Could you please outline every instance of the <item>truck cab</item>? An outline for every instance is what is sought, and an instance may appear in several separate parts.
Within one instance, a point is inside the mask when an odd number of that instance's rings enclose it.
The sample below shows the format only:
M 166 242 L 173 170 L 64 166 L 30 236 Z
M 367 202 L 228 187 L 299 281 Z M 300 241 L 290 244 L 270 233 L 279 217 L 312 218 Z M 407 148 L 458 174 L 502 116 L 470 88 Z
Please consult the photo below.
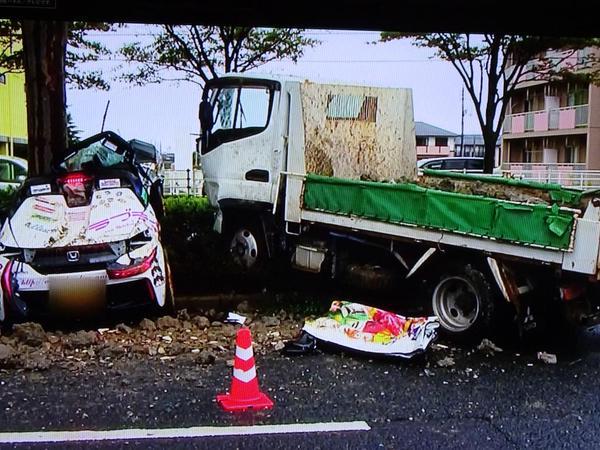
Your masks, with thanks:
M 281 112 L 287 109 L 289 102 L 285 84 L 277 80 L 250 77 L 238 74 L 212 80 L 206 84 L 200 108 L 201 136 L 198 141 L 202 168 L 205 179 L 205 191 L 211 204 L 219 209 L 237 206 L 264 209 L 273 204 L 277 191 L 278 175 L 280 171 L 285 169 L 284 155 L 287 135 L 287 122 Z

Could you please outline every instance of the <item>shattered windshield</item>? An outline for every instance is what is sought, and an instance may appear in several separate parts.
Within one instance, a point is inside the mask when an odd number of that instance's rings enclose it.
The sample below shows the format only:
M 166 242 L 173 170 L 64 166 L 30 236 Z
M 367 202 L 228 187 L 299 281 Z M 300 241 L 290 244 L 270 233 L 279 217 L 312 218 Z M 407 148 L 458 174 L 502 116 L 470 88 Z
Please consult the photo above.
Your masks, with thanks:
M 117 153 L 118 146 L 107 140 L 95 142 L 84 148 L 77 151 L 66 158 L 59 166 L 69 172 L 84 170 L 89 169 L 115 167 L 119 166 L 125 163 L 124 153 Z
M 211 94 L 211 101 L 213 108 L 213 133 L 217 130 L 245 129 L 255 127 L 263 128 L 267 126 L 269 117 L 271 98 L 271 92 L 268 88 L 249 86 L 245 87 L 233 86 L 214 89 Z

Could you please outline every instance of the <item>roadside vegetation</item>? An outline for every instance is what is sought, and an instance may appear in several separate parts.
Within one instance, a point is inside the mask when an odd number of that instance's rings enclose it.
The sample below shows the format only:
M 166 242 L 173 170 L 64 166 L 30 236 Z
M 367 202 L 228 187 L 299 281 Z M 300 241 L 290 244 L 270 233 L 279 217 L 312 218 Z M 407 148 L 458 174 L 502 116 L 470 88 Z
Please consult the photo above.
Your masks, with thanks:
M 226 278 L 230 268 L 222 256 L 219 235 L 212 230 L 214 218 L 214 211 L 209 204 L 207 198 L 184 195 L 167 197 L 164 199 L 165 209 L 165 216 L 162 221 L 161 235 L 168 254 L 169 262 L 172 271 L 173 281 L 178 293 L 187 292 L 205 292 L 214 290 L 221 286 L 226 286 Z
M 260 272 L 246 273 L 227 257 L 227 245 L 219 234 L 213 231 L 214 216 L 215 212 L 205 197 L 180 195 L 165 197 L 165 216 L 163 220 L 161 233 L 164 245 L 167 250 L 176 295 L 251 294 L 262 292 L 261 303 L 265 313 L 276 313 L 281 310 L 302 315 L 321 313 L 327 309 L 333 294 L 327 284 L 321 283 L 319 278 L 312 274 L 286 270 L 284 264 Z M 300 286 L 305 287 L 300 294 L 297 289 Z
M 0 189 L 0 221 L 3 222 L 7 215 L 17 190 L 11 187 L 7 187 L 6 189 Z

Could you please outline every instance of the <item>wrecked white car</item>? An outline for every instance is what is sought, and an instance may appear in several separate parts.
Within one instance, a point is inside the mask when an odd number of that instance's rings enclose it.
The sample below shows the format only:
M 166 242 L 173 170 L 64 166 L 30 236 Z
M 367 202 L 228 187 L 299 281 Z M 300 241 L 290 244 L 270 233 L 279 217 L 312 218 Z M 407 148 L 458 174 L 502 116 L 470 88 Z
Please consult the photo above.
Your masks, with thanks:
M 161 244 L 159 219 L 162 214 L 162 199 L 161 180 L 151 168 L 158 155 L 154 146 L 137 140 L 127 141 L 109 131 L 88 138 L 69 150 L 67 156 L 54 166 L 51 175 L 27 178 L 17 193 L 17 198 L 0 230 L 0 321 L 17 321 L 58 313 L 80 316 L 136 307 L 173 308 L 173 294 L 165 251 Z

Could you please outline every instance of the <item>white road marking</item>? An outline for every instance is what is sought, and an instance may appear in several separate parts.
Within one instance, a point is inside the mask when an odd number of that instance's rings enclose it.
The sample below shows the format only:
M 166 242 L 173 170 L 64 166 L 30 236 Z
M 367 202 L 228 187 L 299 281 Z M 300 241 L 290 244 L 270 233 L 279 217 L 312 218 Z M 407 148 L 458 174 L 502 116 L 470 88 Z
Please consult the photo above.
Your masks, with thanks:
M 0 432 L 0 443 L 30 443 L 53 442 L 91 441 L 120 440 L 159 439 L 172 438 L 191 438 L 217 436 L 253 435 L 268 434 L 335 432 L 354 431 L 370 431 L 369 425 L 363 421 L 347 422 L 304 423 L 292 424 L 244 426 L 202 427 L 155 429 L 134 429 L 91 431 L 68 431 L 24 432 Z

